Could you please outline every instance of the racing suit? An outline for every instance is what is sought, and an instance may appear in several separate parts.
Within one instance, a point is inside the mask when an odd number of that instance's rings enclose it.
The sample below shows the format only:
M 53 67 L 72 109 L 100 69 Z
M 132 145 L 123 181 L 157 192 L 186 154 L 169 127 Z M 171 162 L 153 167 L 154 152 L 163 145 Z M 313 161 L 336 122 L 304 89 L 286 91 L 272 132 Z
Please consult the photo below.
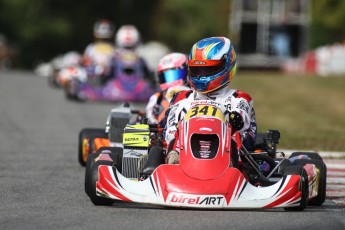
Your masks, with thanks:
M 87 73 L 88 76 L 95 77 L 104 77 L 108 75 L 110 70 L 110 68 L 111 60 L 114 54 L 114 46 L 110 43 L 101 41 L 97 41 L 97 42 L 89 44 L 86 48 L 83 55 L 83 65 L 85 66 Z
M 177 92 L 190 89 L 189 87 L 181 85 L 175 85 L 177 86 L 173 86 L 166 90 L 159 92 L 156 93 L 151 96 L 145 110 L 146 110 L 146 115 L 150 124 L 156 124 L 160 122 L 169 106 L 170 102 L 173 97 Z
M 166 113 L 165 139 L 169 147 L 167 151 L 168 153 L 170 149 L 179 150 L 179 143 L 175 143 L 174 139 L 176 138 L 177 125 L 180 119 L 182 119 L 191 107 L 198 104 L 205 104 L 210 103 L 214 104 L 222 110 L 227 120 L 229 121 L 229 114 L 232 112 L 236 112 L 241 115 L 243 122 L 243 126 L 240 130 L 236 130 L 240 133 L 244 147 L 251 151 L 255 150 L 255 143 L 257 128 L 254 108 L 252 98 L 246 93 L 235 89 L 231 89 L 228 87 L 224 87 L 216 91 L 206 94 L 201 94 L 194 91 L 183 91 L 176 95 L 171 101 L 170 107 Z M 238 155 L 234 136 L 233 139 L 232 150 L 234 154 L 233 163 L 235 167 L 238 162 Z

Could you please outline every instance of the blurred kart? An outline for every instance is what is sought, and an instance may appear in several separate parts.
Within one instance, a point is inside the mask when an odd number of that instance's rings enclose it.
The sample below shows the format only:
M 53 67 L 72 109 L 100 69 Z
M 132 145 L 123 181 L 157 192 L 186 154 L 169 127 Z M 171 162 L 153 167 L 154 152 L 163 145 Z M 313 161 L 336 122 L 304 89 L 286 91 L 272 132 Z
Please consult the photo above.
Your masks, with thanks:
M 316 152 L 295 152 L 287 160 L 282 152 L 280 157 L 275 157 L 275 150 L 280 138 L 279 131 L 269 130 L 258 145 L 264 147 L 254 152 L 248 152 L 242 145 L 238 135 L 236 135 L 240 157 L 239 167 L 233 167 L 231 159 L 232 150 L 231 145 L 233 136 L 232 127 L 226 120 L 220 109 L 210 103 L 191 108 L 178 125 L 179 129 L 180 157 L 178 164 L 164 164 L 162 153 L 161 129 L 145 123 L 129 131 L 130 136 L 126 136 L 124 131 L 123 147 L 114 147 L 99 151 L 95 154 L 89 155 L 85 173 L 85 191 L 95 205 L 111 205 L 117 201 L 136 202 L 166 206 L 194 208 L 255 209 L 278 208 L 295 211 L 302 211 L 309 205 L 321 206 L 325 200 L 327 168 L 321 157 Z
M 59 56 L 55 58 L 51 61 L 51 68 L 52 68 L 48 76 L 48 82 L 51 87 L 56 88 L 63 88 L 71 78 L 78 77 L 80 77 L 81 80 L 85 80 L 86 74 L 85 70 L 84 69 L 81 65 L 81 56 L 78 52 L 74 51 L 70 51 L 61 56 Z
M 148 73 L 143 66 L 142 59 L 132 51 L 124 51 L 115 56 L 113 61 L 111 74 L 107 76 L 103 76 L 93 75 L 88 73 L 88 79 L 85 83 L 77 79 L 73 79 L 67 87 L 66 94 L 80 101 L 99 101 L 122 102 L 147 102 L 150 96 L 157 91 L 156 87 L 149 78 Z
M 144 119 L 144 112 L 139 112 L 141 111 L 131 109 L 128 103 L 125 103 L 121 105 L 112 109 L 109 113 L 107 119 L 105 128 L 86 128 L 82 129 L 79 133 L 78 146 L 78 160 L 81 166 L 85 166 L 89 155 L 107 149 L 107 147 L 123 147 L 123 133 L 126 126 L 131 126 L 128 124 L 135 124 Z
M 85 69 L 83 67 L 79 66 L 70 66 L 60 70 L 57 76 L 56 80 L 58 85 L 63 88 L 66 89 L 70 83 L 73 79 L 76 79 L 81 82 L 86 82 L 87 78 L 87 74 Z M 72 95 L 67 94 L 66 96 L 70 97 Z

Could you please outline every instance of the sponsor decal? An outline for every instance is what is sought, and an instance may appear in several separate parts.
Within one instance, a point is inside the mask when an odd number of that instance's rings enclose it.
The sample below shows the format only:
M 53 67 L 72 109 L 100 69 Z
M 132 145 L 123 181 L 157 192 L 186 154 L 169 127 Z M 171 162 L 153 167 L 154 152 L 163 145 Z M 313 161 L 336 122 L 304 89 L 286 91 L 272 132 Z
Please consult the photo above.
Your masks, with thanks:
M 190 206 L 211 207 L 222 207 L 225 201 L 225 197 L 222 195 L 194 195 L 188 194 L 174 193 L 170 193 L 167 200 L 168 200 L 169 204 L 179 206 Z
M 123 144 L 124 146 L 141 147 L 145 147 L 145 148 L 149 146 L 150 139 L 149 138 L 149 133 L 124 133 L 123 136 Z
M 168 118 L 167 122 L 169 126 L 173 126 L 177 123 L 175 121 L 176 119 L 176 115 L 177 107 L 173 107 L 169 112 Z
M 191 64 L 198 65 L 206 65 L 206 62 L 197 60 L 195 61 Z
M 125 142 L 134 142 L 132 141 L 136 142 L 140 140 L 139 139 L 138 137 L 131 137 L 129 138 L 125 138 Z
M 173 115 L 169 118 L 168 122 L 169 126 L 175 126 L 176 125 L 175 118 L 175 114 L 171 114 Z
M 226 110 L 230 112 L 231 112 L 231 104 L 227 104 L 226 106 Z
M 241 100 L 237 105 L 236 108 L 237 108 L 246 112 L 247 114 L 249 111 L 249 107 L 248 102 L 247 104 L 245 100 Z
M 191 106 L 203 104 L 204 105 L 214 105 L 218 107 L 221 107 L 221 104 L 215 101 L 211 100 L 199 100 L 191 102 Z

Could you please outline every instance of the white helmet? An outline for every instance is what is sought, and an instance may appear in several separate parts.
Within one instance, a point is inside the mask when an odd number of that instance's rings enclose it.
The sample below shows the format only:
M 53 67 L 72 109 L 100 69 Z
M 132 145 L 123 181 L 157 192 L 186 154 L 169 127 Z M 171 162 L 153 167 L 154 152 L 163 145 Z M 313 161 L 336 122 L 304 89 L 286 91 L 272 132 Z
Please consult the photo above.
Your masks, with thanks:
M 136 27 L 133 25 L 124 25 L 120 27 L 116 34 L 115 43 L 116 41 L 116 46 L 120 48 L 135 48 L 139 45 L 140 41 L 140 34 Z
M 98 39 L 112 39 L 115 31 L 115 27 L 113 23 L 106 19 L 103 19 L 96 22 L 95 22 L 93 30 L 94 30 L 94 37 Z

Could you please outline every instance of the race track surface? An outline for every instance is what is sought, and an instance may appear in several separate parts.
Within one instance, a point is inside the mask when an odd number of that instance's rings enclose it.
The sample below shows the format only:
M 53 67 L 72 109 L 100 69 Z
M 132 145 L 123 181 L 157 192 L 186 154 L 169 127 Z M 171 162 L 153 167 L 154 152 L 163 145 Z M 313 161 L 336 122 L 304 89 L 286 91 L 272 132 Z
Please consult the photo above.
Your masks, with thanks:
M 207 210 L 175 209 L 119 202 L 110 207 L 95 207 L 84 192 L 84 168 L 79 165 L 77 158 L 77 150 L 78 132 L 85 127 L 104 127 L 107 113 L 114 105 L 95 103 L 78 103 L 65 100 L 62 90 L 49 88 L 47 79 L 38 77 L 29 72 L 0 72 L 0 220 L 0 229 L 132 229 L 218 229 L 328 229 L 345 229 L 345 217 L 344 206 L 337 205 L 333 200 L 327 199 L 323 207 L 308 207 L 304 212 L 287 212 L 282 209 L 272 210 Z

